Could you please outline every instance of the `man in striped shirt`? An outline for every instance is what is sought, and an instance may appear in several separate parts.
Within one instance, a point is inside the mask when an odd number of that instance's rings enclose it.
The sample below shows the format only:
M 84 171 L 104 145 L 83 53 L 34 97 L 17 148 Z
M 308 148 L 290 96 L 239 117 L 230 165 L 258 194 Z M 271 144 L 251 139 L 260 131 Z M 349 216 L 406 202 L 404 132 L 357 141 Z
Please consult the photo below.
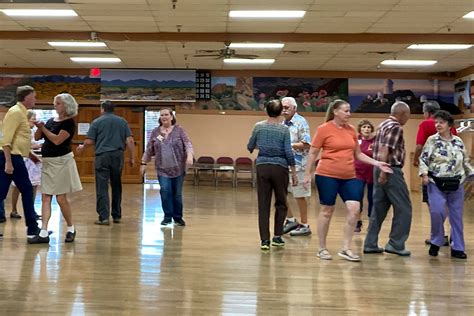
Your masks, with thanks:
M 412 253 L 405 248 L 405 243 L 408 238 L 410 231 L 412 216 L 412 208 L 408 188 L 402 170 L 405 160 L 406 153 L 402 126 L 408 121 L 410 114 L 410 108 L 405 102 L 397 102 L 392 105 L 389 118 L 380 124 L 377 130 L 374 143 L 373 154 L 374 159 L 386 162 L 390 164 L 394 174 L 388 174 L 377 168 L 374 173 L 374 193 L 373 197 L 374 207 L 370 220 L 366 239 L 364 245 L 364 253 L 380 253 L 384 251 L 402 256 L 408 256 Z M 390 206 L 393 206 L 393 218 L 389 241 L 386 245 L 384 249 L 378 247 L 378 236 L 381 228 Z

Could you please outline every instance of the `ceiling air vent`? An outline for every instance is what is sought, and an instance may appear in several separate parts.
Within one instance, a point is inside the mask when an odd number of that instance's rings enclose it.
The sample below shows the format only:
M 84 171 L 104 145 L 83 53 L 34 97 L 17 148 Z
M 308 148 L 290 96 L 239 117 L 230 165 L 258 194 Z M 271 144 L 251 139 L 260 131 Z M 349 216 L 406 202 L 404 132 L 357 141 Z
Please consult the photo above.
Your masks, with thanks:
M 57 3 L 66 3 L 65 0 L 0 0 L 0 3 L 24 3 L 37 4 L 42 3 L 40 4 Z
M 59 52 L 63 53 L 63 54 L 76 55 L 88 55 L 92 54 L 97 55 L 112 55 L 114 54 L 110 51 L 98 50 L 76 50 L 78 51 L 72 50 L 60 50 Z
M 33 31 L 50 31 L 52 30 L 48 27 L 29 27 L 28 30 Z
M 37 53 L 35 52 L 52 52 L 56 50 L 54 49 L 28 49 L 29 51 Z

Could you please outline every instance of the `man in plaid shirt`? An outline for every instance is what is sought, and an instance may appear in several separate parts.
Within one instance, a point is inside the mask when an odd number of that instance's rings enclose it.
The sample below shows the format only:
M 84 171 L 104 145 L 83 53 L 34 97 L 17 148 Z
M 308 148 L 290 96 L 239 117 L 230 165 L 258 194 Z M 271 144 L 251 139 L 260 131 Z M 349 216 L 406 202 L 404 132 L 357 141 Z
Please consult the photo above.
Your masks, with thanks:
M 402 126 L 408 121 L 410 114 L 410 108 L 405 102 L 395 102 L 392 106 L 389 118 L 380 124 L 377 130 L 373 150 L 373 158 L 377 160 L 386 162 L 390 164 L 394 174 L 388 174 L 378 169 L 374 169 L 374 193 L 373 197 L 374 207 L 370 220 L 366 239 L 364 245 L 364 253 L 380 253 L 384 251 L 402 256 L 408 256 L 412 253 L 405 248 L 405 243 L 408 238 L 410 231 L 412 216 L 412 208 L 408 188 L 402 170 L 405 160 L 406 153 Z M 378 236 L 381 228 L 390 206 L 393 206 L 393 220 L 388 242 L 384 249 L 378 247 Z

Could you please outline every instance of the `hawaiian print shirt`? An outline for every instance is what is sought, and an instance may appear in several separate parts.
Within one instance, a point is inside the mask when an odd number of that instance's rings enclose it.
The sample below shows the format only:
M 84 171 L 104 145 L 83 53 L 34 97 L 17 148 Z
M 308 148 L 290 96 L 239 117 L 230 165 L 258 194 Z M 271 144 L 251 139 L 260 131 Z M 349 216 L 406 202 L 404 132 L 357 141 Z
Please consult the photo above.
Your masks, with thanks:
M 283 121 L 283 124 L 287 125 L 290 132 L 291 144 L 301 142 L 305 143 L 310 144 L 311 140 L 309 126 L 305 118 L 297 113 L 295 113 L 290 121 Z M 292 149 L 295 158 L 296 166 L 295 164 L 296 171 L 304 171 L 309 153 L 309 149 L 303 150 L 298 150 Z
M 451 140 L 444 140 L 437 132 L 437 134 L 430 136 L 424 146 L 419 161 L 419 175 L 427 175 L 429 171 L 436 177 L 448 177 L 461 176 L 461 183 L 469 176 L 474 176 L 474 170 L 470 163 L 464 144 L 461 138 L 453 135 Z

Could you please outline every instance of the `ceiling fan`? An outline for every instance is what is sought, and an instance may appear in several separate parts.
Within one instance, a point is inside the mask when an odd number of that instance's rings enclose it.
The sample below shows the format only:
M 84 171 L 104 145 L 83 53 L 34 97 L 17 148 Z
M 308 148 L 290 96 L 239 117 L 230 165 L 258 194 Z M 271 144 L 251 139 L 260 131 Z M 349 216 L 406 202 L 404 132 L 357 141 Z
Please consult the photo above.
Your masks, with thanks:
M 246 59 L 255 59 L 259 57 L 258 55 L 244 54 L 238 54 L 235 50 L 230 48 L 229 45 L 230 47 L 231 42 L 227 41 L 225 43 L 224 41 L 225 47 L 225 48 L 218 50 L 201 50 L 196 52 L 200 53 L 192 56 L 195 57 L 216 57 L 213 59 L 229 59 L 233 58 Z M 204 53 L 206 54 L 201 54 Z

